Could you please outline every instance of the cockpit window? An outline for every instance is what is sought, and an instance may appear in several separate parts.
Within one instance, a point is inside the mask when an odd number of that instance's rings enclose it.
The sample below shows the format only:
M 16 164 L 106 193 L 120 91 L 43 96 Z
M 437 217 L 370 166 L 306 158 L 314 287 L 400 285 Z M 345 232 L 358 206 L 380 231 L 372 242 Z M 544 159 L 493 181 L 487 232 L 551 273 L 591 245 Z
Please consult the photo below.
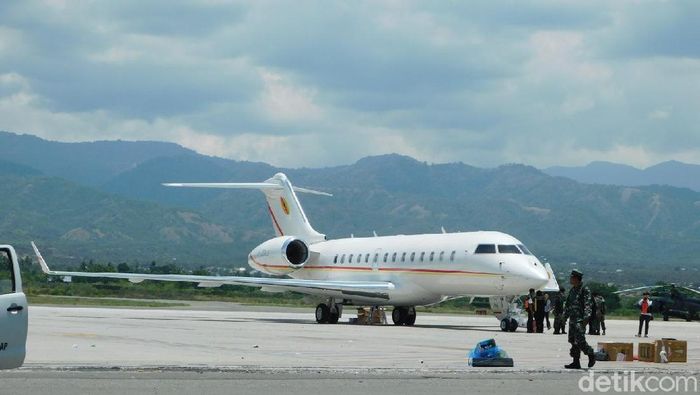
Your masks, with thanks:
M 475 251 L 475 254 L 495 254 L 496 252 L 496 248 L 494 244 L 480 244 L 482 245 L 478 245 Z
M 527 255 L 533 255 L 527 247 L 521 244 L 518 245 L 518 246 L 523 253 Z
M 506 254 L 521 254 L 521 251 L 514 245 L 498 245 L 498 247 L 499 253 Z

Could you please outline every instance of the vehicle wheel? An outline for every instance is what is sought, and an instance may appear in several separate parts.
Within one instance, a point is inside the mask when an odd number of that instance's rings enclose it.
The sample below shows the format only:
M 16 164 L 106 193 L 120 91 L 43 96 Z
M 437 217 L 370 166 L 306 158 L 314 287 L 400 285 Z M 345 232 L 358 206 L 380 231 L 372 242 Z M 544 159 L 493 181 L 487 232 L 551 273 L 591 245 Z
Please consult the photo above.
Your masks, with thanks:
M 500 326 L 501 330 L 505 332 L 509 331 L 510 327 L 510 320 L 506 318 L 505 318 L 500 321 Z
M 406 320 L 405 318 L 404 324 L 408 326 L 413 326 L 415 323 L 417 314 L 416 313 L 415 307 L 409 307 L 407 313 Z
M 510 332 L 514 332 L 518 330 L 519 324 L 517 320 L 513 318 L 510 319 L 510 324 L 509 328 L 508 328 Z
M 406 320 L 407 315 L 407 309 L 402 307 L 395 307 L 393 311 L 392 312 L 392 320 L 394 324 L 395 325 L 399 326 L 404 324 Z
M 329 322 L 330 314 L 330 310 L 327 305 L 323 304 L 319 304 L 316 308 L 316 310 L 315 314 L 317 323 L 325 323 Z

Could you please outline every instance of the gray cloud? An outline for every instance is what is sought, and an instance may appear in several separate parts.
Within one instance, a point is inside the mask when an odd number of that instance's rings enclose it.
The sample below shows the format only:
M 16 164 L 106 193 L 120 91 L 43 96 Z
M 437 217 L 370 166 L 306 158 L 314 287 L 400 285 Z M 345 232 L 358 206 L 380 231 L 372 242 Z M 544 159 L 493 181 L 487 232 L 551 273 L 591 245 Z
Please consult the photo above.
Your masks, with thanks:
M 56 1 L 0 2 L 0 129 L 33 133 L 60 140 L 119 138 L 171 140 L 206 153 L 290 166 L 329 165 L 350 162 L 369 154 L 400 152 L 433 162 L 454 161 L 490 166 L 506 162 L 524 162 L 535 165 L 576 164 L 604 158 L 643 166 L 670 158 L 700 163 L 700 114 L 700 52 L 698 20 L 700 9 L 696 2 L 557 2 L 537 0 L 525 4 L 516 1 L 438 2 L 247 2 L 216 0 L 80 3 Z

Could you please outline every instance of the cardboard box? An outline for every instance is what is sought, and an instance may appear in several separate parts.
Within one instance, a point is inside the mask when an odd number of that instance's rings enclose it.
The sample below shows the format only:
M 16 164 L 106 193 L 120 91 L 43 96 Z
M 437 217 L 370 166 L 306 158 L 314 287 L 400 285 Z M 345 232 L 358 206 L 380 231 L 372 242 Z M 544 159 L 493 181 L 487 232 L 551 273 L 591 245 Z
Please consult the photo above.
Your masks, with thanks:
M 633 343 L 627 343 L 605 342 L 598 342 L 598 350 L 605 350 L 608 354 L 611 361 L 617 361 L 620 353 L 624 354 L 624 361 L 629 362 L 633 361 Z
M 638 345 L 638 357 L 640 362 L 654 362 L 656 357 L 656 344 L 651 342 L 645 343 L 640 342 Z
M 386 325 L 386 317 L 384 309 L 375 309 L 372 315 L 370 308 L 357 308 L 357 319 L 352 322 L 360 325 L 379 324 Z
M 687 341 L 671 339 L 664 339 L 655 341 L 655 357 L 654 362 L 661 363 L 660 351 L 664 350 L 666 351 L 668 362 L 678 362 L 683 363 L 687 362 Z

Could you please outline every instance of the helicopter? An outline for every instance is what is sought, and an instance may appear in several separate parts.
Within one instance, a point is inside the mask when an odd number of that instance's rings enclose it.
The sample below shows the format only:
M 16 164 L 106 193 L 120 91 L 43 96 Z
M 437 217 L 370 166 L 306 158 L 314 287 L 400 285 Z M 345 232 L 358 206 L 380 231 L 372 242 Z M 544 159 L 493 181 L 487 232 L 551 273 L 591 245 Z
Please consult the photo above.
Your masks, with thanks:
M 646 286 L 628 289 L 614 292 L 616 294 L 629 294 L 641 291 L 648 291 L 653 302 L 652 307 L 652 312 L 661 314 L 665 322 L 672 318 L 679 318 L 688 321 L 696 320 L 700 319 L 700 291 L 684 286 L 677 286 L 674 284 L 663 284 L 665 285 Z

